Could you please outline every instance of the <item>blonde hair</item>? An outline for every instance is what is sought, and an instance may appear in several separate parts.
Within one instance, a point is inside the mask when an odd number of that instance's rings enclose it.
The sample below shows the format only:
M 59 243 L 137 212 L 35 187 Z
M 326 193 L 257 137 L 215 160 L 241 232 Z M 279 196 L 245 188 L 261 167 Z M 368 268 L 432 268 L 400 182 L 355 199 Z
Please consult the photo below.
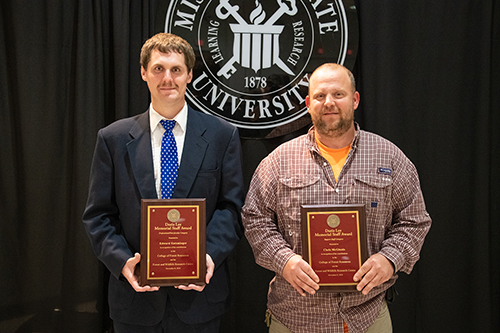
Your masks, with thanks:
M 312 74 L 310 75 L 309 80 L 310 82 L 315 73 L 320 71 L 324 69 L 335 70 L 340 68 L 345 70 L 348 75 L 351 82 L 352 91 L 355 92 L 356 90 L 356 82 L 354 76 L 350 70 L 344 66 L 336 63 L 325 63 L 314 70 Z

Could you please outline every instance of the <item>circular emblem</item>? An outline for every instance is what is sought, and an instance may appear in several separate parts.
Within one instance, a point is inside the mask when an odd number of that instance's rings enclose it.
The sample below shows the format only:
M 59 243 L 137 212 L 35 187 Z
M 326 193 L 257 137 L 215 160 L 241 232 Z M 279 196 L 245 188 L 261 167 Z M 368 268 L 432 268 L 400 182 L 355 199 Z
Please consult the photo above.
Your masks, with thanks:
M 327 221 L 328 226 L 332 228 L 337 228 L 340 224 L 340 219 L 337 215 L 331 214 L 333 215 L 328 216 Z
M 349 67 L 353 66 L 357 49 L 357 20 L 353 1 L 329 0 L 317 1 L 295 0 L 246 1 L 230 0 L 172 0 L 166 10 L 164 30 L 183 37 L 193 46 L 197 59 L 193 74 L 193 79 L 186 92 L 188 102 L 196 109 L 222 118 L 245 130 L 270 132 L 277 127 L 289 124 L 307 115 L 305 100 L 308 91 L 309 76 L 315 68 L 326 62 L 335 62 Z
M 172 209 L 168 211 L 167 217 L 169 221 L 174 223 L 179 221 L 180 217 L 180 212 L 176 209 Z

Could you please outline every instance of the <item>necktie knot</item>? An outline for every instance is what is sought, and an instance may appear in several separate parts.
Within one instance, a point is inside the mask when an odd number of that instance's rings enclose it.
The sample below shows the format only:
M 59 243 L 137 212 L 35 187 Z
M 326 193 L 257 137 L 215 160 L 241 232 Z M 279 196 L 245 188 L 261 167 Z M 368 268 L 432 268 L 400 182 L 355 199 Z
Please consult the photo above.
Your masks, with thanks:
M 176 123 L 176 121 L 174 120 L 170 120 L 166 119 L 164 120 L 160 120 L 160 124 L 164 127 L 167 132 L 170 131 L 172 131 Z

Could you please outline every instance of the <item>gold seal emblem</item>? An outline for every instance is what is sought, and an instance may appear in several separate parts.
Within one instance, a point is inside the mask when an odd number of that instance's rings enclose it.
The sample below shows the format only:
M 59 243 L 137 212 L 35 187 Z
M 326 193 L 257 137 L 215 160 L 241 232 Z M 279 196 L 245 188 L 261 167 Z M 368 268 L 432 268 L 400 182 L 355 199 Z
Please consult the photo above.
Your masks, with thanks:
M 328 216 L 327 221 L 327 225 L 328 223 L 329 227 L 334 228 L 338 227 L 340 223 L 340 218 L 336 215 L 333 214 L 333 215 Z
M 179 221 L 180 217 L 180 212 L 176 209 L 172 209 L 168 212 L 167 217 L 169 221 L 174 223 L 178 221 Z

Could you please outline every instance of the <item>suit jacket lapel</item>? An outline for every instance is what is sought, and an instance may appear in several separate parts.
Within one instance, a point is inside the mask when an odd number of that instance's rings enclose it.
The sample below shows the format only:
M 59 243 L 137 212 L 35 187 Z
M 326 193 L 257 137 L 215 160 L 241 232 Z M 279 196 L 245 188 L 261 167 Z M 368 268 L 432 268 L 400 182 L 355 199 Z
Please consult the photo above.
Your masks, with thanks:
M 183 152 L 178 172 L 177 182 L 174 190 L 173 197 L 178 198 L 186 198 L 196 178 L 204 158 L 208 143 L 203 135 L 206 130 L 206 128 L 202 120 L 197 111 L 195 111 L 190 107 L 188 107 L 187 129 L 186 131 Z
M 129 154 L 131 166 L 141 197 L 141 198 L 148 199 L 157 198 L 154 176 L 154 171 L 152 155 L 150 126 L 149 121 L 149 113 L 145 112 L 137 118 L 137 123 L 133 126 L 129 133 L 132 138 L 132 140 L 127 143 L 127 149 Z

